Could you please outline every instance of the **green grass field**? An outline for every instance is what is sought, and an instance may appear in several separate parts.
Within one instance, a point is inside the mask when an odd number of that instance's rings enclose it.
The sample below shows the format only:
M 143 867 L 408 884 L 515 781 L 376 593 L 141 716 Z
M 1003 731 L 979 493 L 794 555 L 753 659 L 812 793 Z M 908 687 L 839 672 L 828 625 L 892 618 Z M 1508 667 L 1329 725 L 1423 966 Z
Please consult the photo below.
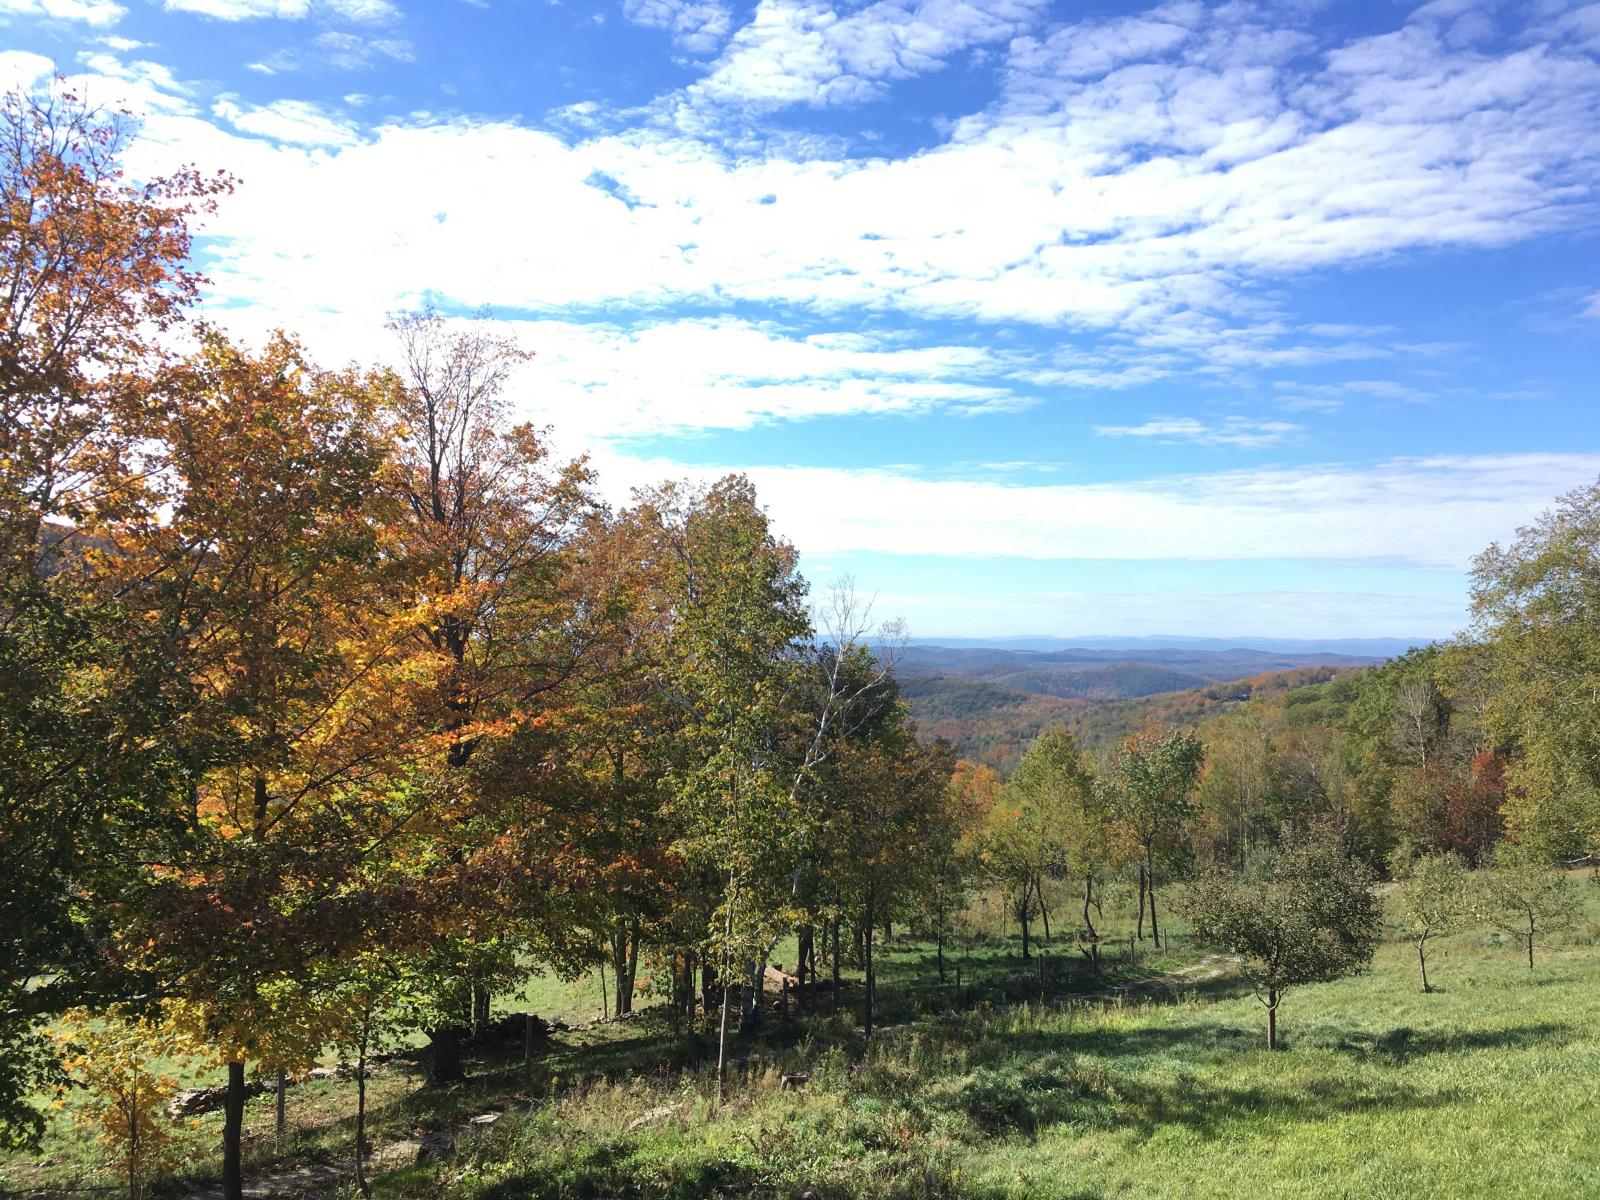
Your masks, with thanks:
M 516 1048 L 480 1052 L 467 1085 L 421 1090 L 417 1064 L 403 1057 L 384 1066 L 373 1086 L 375 1141 L 450 1125 L 477 1111 L 506 1113 L 484 1133 L 458 1134 L 459 1154 L 449 1165 L 393 1171 L 380 1181 L 381 1195 L 493 1200 L 547 1197 L 797 1196 L 806 1186 L 825 1197 L 1599 1196 L 1600 1040 L 1600 888 L 1584 887 L 1591 920 L 1547 950 L 1531 973 L 1514 947 L 1483 931 L 1440 942 L 1429 971 L 1441 992 L 1421 995 L 1409 943 L 1386 943 L 1368 975 L 1291 991 L 1280 1016 L 1283 1051 L 1265 1051 L 1262 1009 L 1235 974 L 1194 969 L 1204 950 L 1176 937 L 1169 955 L 1111 962 L 1098 982 L 1060 946 L 1046 956 L 1042 1006 L 1038 967 L 995 940 L 948 950 L 949 970 L 963 966 L 963 991 L 938 987 L 928 945 L 899 942 L 883 959 L 884 1030 L 866 1047 L 852 1023 L 859 990 L 846 989 L 838 1017 L 825 996 L 818 1012 L 740 1045 L 728 1103 L 716 1105 L 711 1039 L 650 1018 L 561 1036 L 526 1076 Z M 272 1144 L 270 1096 L 251 1102 L 252 1162 L 302 1162 L 349 1155 L 349 1084 L 323 1080 L 291 1091 L 292 1138 Z M 17 1158 L 0 1168 L 0 1188 L 92 1184 L 92 1150 L 61 1122 L 45 1147 L 49 1165 Z M 1186 971 L 1200 983 L 1169 993 L 1081 999 L 1086 990 Z M 570 996 L 569 1020 L 599 1007 L 599 992 L 543 980 L 533 1000 Z M 811 1076 L 799 1091 L 780 1086 L 785 1071 Z

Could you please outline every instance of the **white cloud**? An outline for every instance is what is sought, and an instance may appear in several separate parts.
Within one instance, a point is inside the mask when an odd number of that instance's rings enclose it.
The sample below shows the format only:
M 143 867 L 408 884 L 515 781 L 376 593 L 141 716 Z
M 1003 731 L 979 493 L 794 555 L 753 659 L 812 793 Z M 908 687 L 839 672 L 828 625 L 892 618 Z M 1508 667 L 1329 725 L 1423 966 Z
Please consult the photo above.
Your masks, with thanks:
M 248 0 L 164 0 L 164 7 L 170 11 L 180 11 L 229 22 L 271 19 L 298 20 L 308 17 L 315 11 L 326 17 L 359 23 L 378 24 L 391 22 L 401 16 L 398 7 L 389 0 L 314 0 Z
M 572 141 L 510 122 L 416 119 L 355 133 L 324 110 L 238 106 L 217 115 L 279 146 L 175 116 L 151 122 L 139 155 L 156 172 L 190 161 L 235 171 L 246 185 L 226 201 L 202 245 L 218 301 L 296 326 L 377 328 L 384 313 L 428 293 L 450 304 L 560 318 L 599 309 L 613 322 L 585 340 L 569 333 L 571 389 L 593 391 L 611 377 L 654 386 L 631 368 L 657 343 L 639 332 L 685 305 L 716 311 L 739 305 L 808 308 L 819 326 L 846 327 L 861 310 L 1063 329 L 1096 337 L 1096 345 L 1012 378 L 903 375 L 754 382 L 734 376 L 663 391 L 733 422 L 838 410 L 970 409 L 1017 402 L 1013 382 L 1067 391 L 1133 387 L 1200 371 L 1222 380 L 1272 367 L 1411 359 L 1448 348 L 1400 342 L 1394 331 L 1340 323 L 1296 324 L 1274 290 L 1286 276 L 1444 246 L 1500 245 L 1588 219 L 1600 175 L 1600 67 L 1566 42 L 1528 43 L 1502 60 L 1445 44 L 1432 18 L 1312 56 L 1298 31 L 1269 28 L 1237 6 L 1168 5 L 1134 21 L 1067 24 L 1043 39 L 1017 39 L 1006 53 L 1004 94 L 995 104 L 955 124 L 941 145 L 896 157 L 847 157 L 818 142 L 746 154 L 651 123 Z M 1020 25 L 1031 7 L 878 3 L 842 14 L 775 1 L 729 43 L 696 94 L 728 82 L 728 98 L 806 96 L 936 68 L 960 47 Z M 412 53 L 408 42 L 326 30 L 306 53 L 348 69 Z M 1284 402 L 1303 411 L 1331 408 L 1360 388 L 1333 395 L 1302 389 Z M 615 128 L 629 117 L 574 105 L 567 114 L 586 128 Z M 181 94 L 147 79 L 154 101 L 179 114 Z M 639 428 L 692 425 L 658 405 Z M 284 53 L 257 66 L 288 71 L 310 60 Z M 584 355 L 603 368 L 583 388 Z M 1393 400 L 1422 398 L 1377 380 Z M 717 334 L 719 353 L 737 340 L 729 326 Z
M 883 94 L 885 81 L 907 78 L 941 68 L 952 55 L 967 47 L 1006 40 L 1039 19 L 1045 9 L 1041 0 L 886 0 L 844 13 L 824 0 L 760 0 L 752 21 L 737 32 L 706 78 L 687 89 L 692 104 L 708 102 L 760 109 L 799 104 L 821 107 L 860 103 Z
M 308 16 L 311 8 L 310 0 L 164 0 L 164 6 L 170 11 L 181 11 L 225 21 L 238 21 L 277 18 L 294 20 Z
M 1594 481 L 1600 473 L 1600 454 L 1550 453 L 1396 459 L 1370 467 L 1333 465 L 1231 472 L 1120 483 L 1015 485 L 983 480 L 931 480 L 900 472 L 809 467 L 754 468 L 748 471 L 783 534 L 815 557 L 858 552 L 1039 559 L 1192 560 L 1310 560 L 1410 564 L 1459 571 L 1490 541 L 1507 538 L 1549 505 L 1553 494 Z M 715 476 L 718 470 L 599 454 L 602 481 L 620 498 L 628 487 L 676 475 Z
M 67 22 L 79 22 L 94 27 L 106 27 L 116 24 L 126 12 L 126 8 L 113 0 L 0 0 L 0 14 L 38 18 Z
M 1600 319 L 1600 292 L 1595 292 L 1588 296 L 1581 311 L 1584 316 L 1592 318 Z
M 642 26 L 670 31 L 675 43 L 692 53 L 707 53 L 717 48 L 727 37 L 731 29 L 733 16 L 731 6 L 723 0 L 624 0 L 623 11 L 627 20 Z
M 223 96 L 213 104 L 212 111 L 240 131 L 277 141 L 310 146 L 336 147 L 354 145 L 359 139 L 358 131 L 352 123 L 311 102 L 292 100 L 280 100 L 264 106 L 244 106 L 233 97 Z
M 1280 445 L 1300 439 L 1305 431 L 1303 426 L 1287 422 L 1255 420 L 1230 416 L 1218 421 L 1208 423 L 1192 417 L 1165 417 L 1153 419 L 1135 426 L 1095 426 L 1097 435 L 1108 437 L 1148 439 L 1169 443 L 1183 443 L 1251 449 Z
M 50 79 L 55 70 L 55 63 L 48 57 L 30 52 L 9 50 L 0 52 L 0 91 L 20 90 L 25 92 Z

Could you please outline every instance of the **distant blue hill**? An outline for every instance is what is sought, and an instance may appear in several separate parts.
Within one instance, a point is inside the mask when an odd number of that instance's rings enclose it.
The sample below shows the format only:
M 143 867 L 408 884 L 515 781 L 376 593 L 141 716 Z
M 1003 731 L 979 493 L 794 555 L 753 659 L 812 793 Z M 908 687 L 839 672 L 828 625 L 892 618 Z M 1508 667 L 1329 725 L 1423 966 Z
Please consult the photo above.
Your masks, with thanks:
M 1227 651 L 1246 650 L 1276 654 L 1319 655 L 1329 654 L 1362 658 L 1392 658 L 1414 647 L 1426 645 L 1435 639 L 1420 637 L 1297 639 L 1246 636 L 1233 638 L 1191 637 L 1177 635 L 1056 637 L 1043 635 L 991 638 L 943 637 L 918 637 L 911 639 L 913 645 L 935 647 L 1049 653 L 1072 649 L 1139 652 L 1157 650 Z

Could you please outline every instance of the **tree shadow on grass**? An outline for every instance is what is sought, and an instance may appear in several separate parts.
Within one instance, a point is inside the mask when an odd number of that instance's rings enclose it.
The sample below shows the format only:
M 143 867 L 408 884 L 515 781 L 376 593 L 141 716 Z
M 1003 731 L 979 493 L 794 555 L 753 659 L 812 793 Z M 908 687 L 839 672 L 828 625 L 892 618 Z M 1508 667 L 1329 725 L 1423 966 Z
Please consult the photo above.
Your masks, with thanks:
M 1412 1059 L 1441 1054 L 1453 1054 L 1496 1049 L 1525 1049 L 1568 1045 L 1578 1032 L 1567 1024 L 1541 1022 L 1498 1030 L 1435 1030 L 1421 1031 L 1405 1026 L 1379 1033 L 1345 1033 L 1327 1041 L 1313 1036 L 1303 1044 L 1346 1052 L 1360 1059 L 1398 1066 Z

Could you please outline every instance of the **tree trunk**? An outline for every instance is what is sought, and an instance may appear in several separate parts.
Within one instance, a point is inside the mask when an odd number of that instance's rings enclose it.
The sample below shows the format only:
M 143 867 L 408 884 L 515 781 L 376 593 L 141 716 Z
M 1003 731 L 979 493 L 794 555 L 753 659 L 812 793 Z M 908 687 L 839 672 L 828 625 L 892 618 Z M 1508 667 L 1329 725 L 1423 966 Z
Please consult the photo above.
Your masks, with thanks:
M 223 1148 L 223 1173 L 222 1184 L 224 1200 L 243 1200 L 242 1157 L 242 1129 L 245 1100 L 245 1065 L 241 1060 L 227 1063 L 227 1088 L 224 1107 Z
M 732 981 L 726 954 L 724 954 L 724 976 L 718 1047 L 718 1064 L 717 1069 L 718 1101 L 719 1105 L 725 1100 L 726 1090 L 726 1056 L 729 1022 L 732 999 Z
M 936 954 L 941 987 L 946 983 L 946 974 L 944 954 L 944 923 L 942 911 L 939 916 L 936 937 Z
M 1017 911 L 1019 921 L 1021 937 L 1021 958 L 1026 961 L 1031 957 L 1030 948 L 1028 911 L 1029 907 L 1028 899 L 1029 893 L 1029 887 L 1025 885 Z
M 726 1092 L 726 1056 L 731 999 L 732 975 L 731 948 L 733 928 L 734 880 L 730 877 L 728 898 L 726 906 L 724 930 L 724 946 L 722 957 L 723 991 L 718 1047 L 718 1061 L 717 1076 L 719 1105 L 724 1101 Z
M 535 1014 L 531 1012 L 524 1012 L 524 1053 L 523 1060 L 525 1081 L 531 1083 L 533 1054 L 535 1039 Z
M 1535 924 L 1533 916 L 1530 913 L 1529 922 L 1529 927 L 1527 939 L 1527 950 L 1528 966 L 1531 972 L 1534 968 L 1534 954 Z
M 1421 991 L 1426 994 L 1431 991 L 1426 968 L 1427 960 L 1425 946 L 1427 938 L 1424 934 L 1416 939 L 1421 977 Z
M 1041 918 L 1043 925 L 1043 943 L 1048 944 L 1050 940 L 1050 933 L 1049 916 L 1043 892 L 1043 877 L 1042 873 L 1035 879 L 1035 892 L 1038 898 L 1041 911 Z
M 363 1196 L 371 1196 L 371 1188 L 366 1176 L 365 1163 L 366 1075 L 368 1033 L 364 1025 L 360 1036 L 356 1068 L 357 1104 L 355 1131 L 355 1177 L 358 1189 Z
M 1144 866 L 1140 864 L 1138 871 L 1138 905 L 1137 934 L 1139 939 L 1143 941 L 1146 904 L 1146 875 Z
M 836 916 L 833 922 L 832 939 L 831 971 L 832 987 L 832 1008 L 835 1013 L 839 1012 L 841 986 L 840 969 L 840 935 L 839 920 Z
M 460 1081 L 464 1076 L 460 1047 L 460 1031 L 458 1027 L 451 1026 L 427 1031 L 429 1039 L 429 1082 L 436 1085 Z
M 1148 894 L 1150 927 L 1152 940 L 1156 942 L 1158 950 L 1160 947 L 1160 937 L 1157 912 L 1157 902 L 1153 868 L 1147 870 L 1147 890 Z
M 865 998 L 864 1031 L 866 1039 L 870 1040 L 873 1028 L 875 989 L 875 979 L 873 965 L 873 945 L 874 941 L 873 904 L 869 896 L 865 917 L 865 951 L 864 958 L 865 980 Z
M 716 988 L 717 981 L 714 966 L 709 957 L 703 957 L 700 964 L 701 978 L 701 997 L 702 1009 L 708 1018 L 717 1005 Z
M 1269 989 L 1267 1004 L 1267 1048 L 1272 1051 L 1277 1049 L 1276 1021 L 1276 1012 L 1280 998 L 1277 989 Z
M 473 1018 L 472 1036 L 477 1041 L 484 1041 L 487 1036 L 492 1003 L 492 993 L 485 987 L 474 984 L 472 990 Z
M 1090 955 L 1093 968 L 1097 973 L 1099 968 L 1098 951 L 1098 937 L 1090 915 L 1090 909 L 1092 901 L 1092 878 L 1086 876 L 1084 896 L 1082 910 L 1082 917 L 1086 932 L 1086 939 L 1090 947 Z
M 276 1072 L 275 1089 L 275 1138 L 281 1141 L 286 1131 L 286 1071 L 280 1067 Z
M 139 1200 L 139 1146 L 138 1131 L 139 1095 L 139 1072 L 137 1060 L 134 1061 L 131 1082 L 131 1093 L 128 1104 L 129 1130 L 127 1171 L 128 1175 L 129 1200 Z

